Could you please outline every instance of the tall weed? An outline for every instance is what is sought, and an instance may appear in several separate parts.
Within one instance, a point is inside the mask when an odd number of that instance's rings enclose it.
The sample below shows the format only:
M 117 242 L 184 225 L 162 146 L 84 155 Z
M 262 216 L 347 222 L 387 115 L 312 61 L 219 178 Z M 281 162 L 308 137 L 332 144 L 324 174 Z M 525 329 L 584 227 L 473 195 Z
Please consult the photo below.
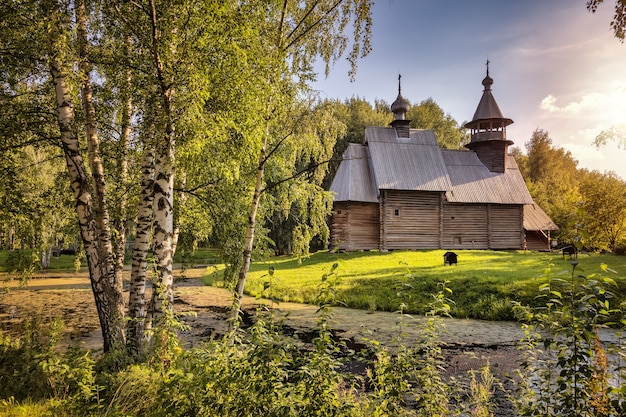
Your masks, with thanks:
M 621 376 L 621 371 L 609 357 L 617 358 L 620 353 L 610 344 L 600 339 L 600 332 L 620 310 L 611 309 L 612 291 L 616 286 L 614 279 L 598 274 L 584 275 L 577 270 L 578 262 L 572 260 L 570 279 L 554 278 L 551 273 L 552 263 L 546 270 L 547 283 L 540 287 L 543 306 L 538 308 L 516 307 L 521 319 L 528 322 L 526 326 L 526 337 L 522 345 L 525 359 L 520 374 L 515 404 L 522 415 L 539 416 L 560 416 L 565 415 L 588 416 L 610 416 L 621 415 L 624 393 L 610 385 L 611 376 Z M 605 274 L 610 271 L 606 265 L 601 265 L 602 270 Z

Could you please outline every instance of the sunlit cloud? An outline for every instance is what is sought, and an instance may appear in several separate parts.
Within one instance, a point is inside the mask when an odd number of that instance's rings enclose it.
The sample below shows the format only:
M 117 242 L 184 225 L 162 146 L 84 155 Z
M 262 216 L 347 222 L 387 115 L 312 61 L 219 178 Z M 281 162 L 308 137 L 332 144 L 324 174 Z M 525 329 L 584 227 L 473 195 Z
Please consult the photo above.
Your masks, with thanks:
M 584 123 L 585 131 L 583 134 L 598 133 L 603 130 L 626 123 L 626 84 L 616 82 L 606 84 L 605 92 L 589 92 L 579 97 L 569 101 L 559 99 L 556 95 L 552 94 L 547 95 L 540 101 L 539 108 L 544 112 L 543 117 L 546 118 L 554 117 L 565 118 L 570 118 L 573 124 Z M 580 133 L 576 136 L 582 136 Z
M 579 101 L 572 101 L 562 106 L 557 105 L 557 98 L 551 94 L 547 96 L 541 101 L 540 108 L 551 113 L 566 113 L 577 114 L 584 110 L 597 109 L 604 106 L 606 102 L 611 98 L 607 96 L 596 92 L 584 95 Z

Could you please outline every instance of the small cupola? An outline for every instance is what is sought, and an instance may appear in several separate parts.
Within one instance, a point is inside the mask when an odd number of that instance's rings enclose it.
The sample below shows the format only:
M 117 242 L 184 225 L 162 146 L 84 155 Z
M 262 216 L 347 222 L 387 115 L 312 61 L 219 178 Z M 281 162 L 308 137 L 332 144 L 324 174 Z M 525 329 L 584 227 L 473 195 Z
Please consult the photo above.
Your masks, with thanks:
M 409 128 L 410 120 L 406 120 L 406 114 L 410 107 L 410 103 L 402 96 L 401 91 L 401 75 L 398 75 L 398 95 L 396 99 L 391 106 L 391 110 L 394 114 L 394 119 L 391 123 L 391 126 L 395 128 L 398 137 L 409 138 Z
M 489 170 L 493 172 L 504 173 L 506 168 L 506 159 L 508 152 L 508 147 L 514 143 L 506 138 L 506 127 L 514 122 L 511 119 L 504 117 L 492 93 L 491 87 L 494 81 L 489 75 L 489 61 L 487 61 L 487 69 L 486 76 L 482 82 L 484 88 L 482 96 L 475 113 L 472 121 L 465 124 L 466 128 L 470 129 L 471 138 L 470 143 L 465 146 L 476 153 L 478 157 Z

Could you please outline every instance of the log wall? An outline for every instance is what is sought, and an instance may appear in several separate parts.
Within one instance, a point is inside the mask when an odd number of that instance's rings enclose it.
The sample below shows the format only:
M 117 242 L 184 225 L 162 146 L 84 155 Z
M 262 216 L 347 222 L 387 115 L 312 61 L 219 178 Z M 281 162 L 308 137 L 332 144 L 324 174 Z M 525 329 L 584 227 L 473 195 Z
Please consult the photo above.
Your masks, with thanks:
M 443 212 L 443 229 L 442 244 L 444 249 L 489 249 L 487 213 L 487 205 L 481 204 L 445 204 Z
M 524 249 L 523 211 L 523 205 L 490 205 L 490 214 L 489 218 L 490 224 L 490 249 Z
M 379 242 L 379 205 L 375 203 L 343 202 L 335 202 L 333 210 L 331 228 L 331 247 L 343 250 L 360 250 L 377 249 Z
M 443 212 L 443 226 L 442 247 L 449 249 L 520 249 L 524 248 L 523 210 L 521 205 L 462 204 L 445 204 Z
M 336 202 L 333 211 L 331 229 L 331 247 L 343 250 L 360 250 L 379 249 L 383 250 L 404 249 L 523 249 L 544 250 L 548 243 L 543 243 L 531 236 L 526 236 L 523 229 L 523 209 L 521 205 L 469 204 L 451 204 L 446 202 L 442 193 L 381 190 L 380 203 Z
M 404 249 L 427 249 L 440 247 L 442 194 L 437 192 L 417 192 L 386 190 L 381 192 L 381 241 L 380 246 L 381 250 Z

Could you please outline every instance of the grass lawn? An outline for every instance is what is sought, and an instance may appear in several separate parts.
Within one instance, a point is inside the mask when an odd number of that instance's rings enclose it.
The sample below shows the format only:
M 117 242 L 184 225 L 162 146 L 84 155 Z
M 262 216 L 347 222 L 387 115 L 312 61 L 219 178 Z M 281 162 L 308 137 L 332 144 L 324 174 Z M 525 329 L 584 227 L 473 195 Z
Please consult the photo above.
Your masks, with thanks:
M 440 283 L 446 281 L 452 292 L 449 297 L 454 301 L 451 313 L 457 317 L 466 317 L 496 320 L 509 320 L 514 318 L 511 301 L 519 301 L 525 304 L 537 304 L 538 286 L 548 281 L 547 269 L 553 279 L 569 279 L 573 271 L 569 259 L 562 259 L 560 253 L 542 253 L 526 251 L 488 251 L 476 250 L 458 251 L 459 265 L 443 266 L 444 249 L 426 251 L 360 252 L 331 254 L 327 252 L 318 252 L 303 260 L 301 265 L 293 257 L 277 257 L 265 262 L 253 262 L 246 286 L 246 293 L 255 296 L 271 297 L 284 301 L 315 303 L 319 290 L 322 275 L 329 272 L 334 263 L 338 264 L 337 273 L 342 281 L 336 286 L 337 298 L 347 306 L 360 309 L 396 311 L 403 302 L 407 307 L 405 311 L 412 313 L 423 313 L 427 311 L 432 295 L 438 291 Z M 619 284 L 613 291 L 619 300 L 626 299 L 626 257 L 593 254 L 579 256 L 576 273 L 587 276 L 598 274 L 611 277 Z M 207 284 L 220 283 L 220 270 L 206 277 Z M 603 273 L 600 267 L 603 262 L 618 273 Z M 275 269 L 272 277 L 267 273 L 271 266 Z
M 176 263 L 184 263 L 188 266 L 198 265 L 215 264 L 222 262 L 219 249 L 207 248 L 198 248 L 193 253 L 182 251 L 177 251 L 173 261 Z M 33 259 L 33 255 L 37 259 L 39 255 L 37 251 L 33 250 L 14 251 L 4 250 L 0 250 L 0 272 L 8 272 L 7 265 L 11 264 L 10 258 L 13 258 L 13 265 L 17 264 L 19 256 L 26 264 Z M 50 261 L 50 266 L 47 270 L 56 271 L 75 271 L 75 255 L 61 255 L 58 257 L 52 257 Z M 86 259 L 83 255 L 80 266 L 82 270 L 86 270 Z M 126 265 L 130 265 L 130 250 L 126 255 Z M 37 262 L 34 269 L 38 270 L 41 265 Z

